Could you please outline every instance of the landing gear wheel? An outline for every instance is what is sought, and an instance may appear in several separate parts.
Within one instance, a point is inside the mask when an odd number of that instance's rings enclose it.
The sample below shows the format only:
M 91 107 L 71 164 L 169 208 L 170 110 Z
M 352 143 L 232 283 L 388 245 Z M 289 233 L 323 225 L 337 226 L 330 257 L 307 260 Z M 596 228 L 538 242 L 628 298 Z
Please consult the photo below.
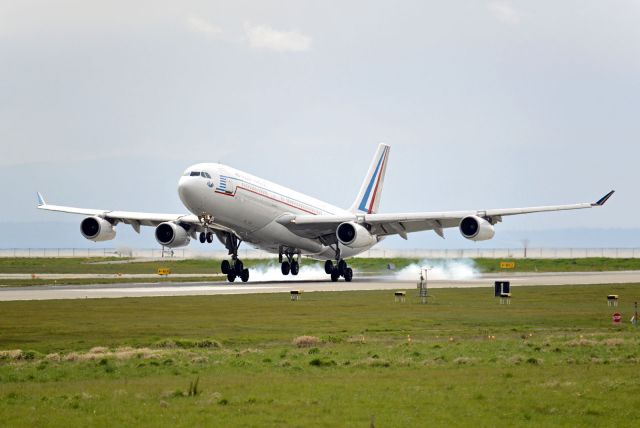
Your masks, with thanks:
M 227 274 L 227 278 L 229 282 L 234 282 L 236 278 L 236 276 L 235 272 L 230 272 Z
M 247 282 L 249 279 L 249 269 L 243 269 L 242 273 L 240 276 L 242 282 Z
M 351 282 L 353 277 L 353 272 L 351 268 L 347 267 L 344 274 L 344 278 L 346 282 Z
M 281 271 L 283 275 L 287 275 L 290 273 L 291 267 L 288 261 L 284 261 L 281 266 Z
M 234 263 L 235 274 L 239 276 L 241 275 L 244 269 L 244 267 L 242 262 L 240 259 L 236 259 Z
M 213 234 L 211 232 L 207 232 L 205 238 L 207 243 L 212 243 L 213 241 Z M 202 240 L 201 241 L 202 243 Z
M 295 260 L 291 262 L 290 267 L 291 274 L 295 276 L 298 275 L 299 271 L 299 263 Z
M 333 282 L 337 282 L 340 276 L 340 275 L 337 269 L 334 269 L 331 273 L 331 281 Z
M 199 235 L 199 241 L 202 243 L 204 243 L 206 239 L 205 233 L 203 232 L 202 231 Z
M 342 276 L 346 275 L 345 274 L 345 272 L 348 267 L 346 261 L 345 261 L 341 259 L 338 263 L 338 267 L 337 265 L 339 275 Z
M 332 274 L 333 270 L 334 270 L 334 266 L 331 260 L 327 260 L 324 267 L 326 275 L 327 274 Z
M 221 271 L 223 274 L 227 274 L 229 273 L 231 269 L 230 264 L 228 260 L 223 260 L 221 264 Z

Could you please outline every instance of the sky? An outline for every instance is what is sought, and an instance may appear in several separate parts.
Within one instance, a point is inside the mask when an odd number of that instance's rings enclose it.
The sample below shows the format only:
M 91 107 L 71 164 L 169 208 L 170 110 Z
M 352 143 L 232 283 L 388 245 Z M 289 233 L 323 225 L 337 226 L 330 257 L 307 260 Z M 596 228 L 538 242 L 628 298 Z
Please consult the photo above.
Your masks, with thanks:
M 177 179 L 188 165 L 207 161 L 222 162 L 338 205 L 350 207 L 379 141 L 392 145 L 380 212 L 399 212 L 497 208 L 593 201 L 613 188 L 618 191 L 604 209 L 514 217 L 498 225 L 497 236 L 510 236 L 499 245 L 516 244 L 520 236 L 556 236 L 554 245 L 632 245 L 621 230 L 636 230 L 640 202 L 637 195 L 640 124 L 640 3 L 636 1 L 332 1 L 76 1 L 0 0 L 0 232 L 0 247 L 82 245 L 76 216 L 36 211 L 35 191 L 41 191 L 50 203 L 96 208 L 175 213 L 186 212 L 176 193 Z M 390 239 L 390 246 L 474 246 L 449 230 L 447 243 L 421 233 L 410 237 L 410 243 Z M 148 230 L 139 240 L 141 247 L 155 245 Z M 121 239 L 134 245 L 137 238 L 128 232 Z

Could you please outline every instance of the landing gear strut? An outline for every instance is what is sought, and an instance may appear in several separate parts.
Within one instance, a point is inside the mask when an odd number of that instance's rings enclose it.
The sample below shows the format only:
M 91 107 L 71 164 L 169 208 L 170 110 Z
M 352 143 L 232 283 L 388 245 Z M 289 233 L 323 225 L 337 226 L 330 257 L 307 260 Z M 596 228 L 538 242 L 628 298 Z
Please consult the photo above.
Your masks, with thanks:
M 295 276 L 298 275 L 300 267 L 299 261 L 300 259 L 300 252 L 296 253 L 292 251 L 284 251 L 281 247 L 279 254 L 279 261 L 281 264 L 281 270 L 282 274 L 286 276 L 290 273 Z M 283 256 L 288 259 L 283 261 Z
M 221 264 L 221 272 L 227 275 L 228 282 L 234 282 L 238 276 L 243 282 L 247 282 L 249 279 L 249 269 L 245 268 L 242 261 L 238 257 L 238 251 L 241 241 L 233 234 L 227 232 L 224 236 L 224 244 L 232 257 L 231 261 L 227 260 L 223 260 Z

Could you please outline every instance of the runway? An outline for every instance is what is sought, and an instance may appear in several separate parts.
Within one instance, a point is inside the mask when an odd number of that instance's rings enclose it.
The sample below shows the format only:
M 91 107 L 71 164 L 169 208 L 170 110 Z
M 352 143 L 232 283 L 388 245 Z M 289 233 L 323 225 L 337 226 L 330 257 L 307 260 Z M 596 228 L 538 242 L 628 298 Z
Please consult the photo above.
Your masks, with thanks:
M 388 277 L 355 278 L 352 283 L 311 280 L 307 281 L 273 281 L 240 283 L 214 282 L 176 282 L 156 284 L 137 282 L 121 284 L 48 286 L 14 287 L 0 287 L 0 301 L 76 299 L 167 296 L 222 295 L 237 294 L 274 293 L 287 293 L 293 290 L 300 290 L 304 292 L 374 290 L 395 290 L 412 289 L 416 286 L 414 281 L 401 281 Z M 618 272 L 569 273 L 537 273 L 502 275 L 482 275 L 472 280 L 439 280 L 429 281 L 428 288 L 492 287 L 495 280 L 510 280 L 513 287 L 539 285 L 570 285 L 640 283 L 640 271 L 624 271 Z

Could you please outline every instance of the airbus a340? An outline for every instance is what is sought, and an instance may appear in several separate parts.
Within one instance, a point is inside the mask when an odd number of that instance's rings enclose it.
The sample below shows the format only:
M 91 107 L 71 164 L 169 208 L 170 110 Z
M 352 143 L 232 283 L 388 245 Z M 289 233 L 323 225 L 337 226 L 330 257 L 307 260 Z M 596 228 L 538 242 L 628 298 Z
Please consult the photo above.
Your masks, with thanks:
M 593 203 L 506 209 L 495 209 L 443 212 L 401 213 L 382 214 L 378 212 L 389 157 L 390 145 L 380 144 L 353 205 L 348 209 L 343 209 L 225 165 L 217 163 L 203 163 L 189 166 L 178 181 L 178 193 L 181 201 L 191 214 L 164 214 L 77 208 L 47 204 L 38 192 L 39 209 L 85 215 L 80 225 L 81 234 L 87 239 L 97 242 L 114 239 L 118 223 L 128 224 L 139 233 L 141 226 L 155 226 L 155 238 L 160 245 L 171 248 L 189 245 L 191 239 L 199 239 L 201 243 L 211 243 L 215 235 L 228 251 L 230 259 L 222 262 L 221 269 L 231 283 L 238 277 L 244 282 L 249 281 L 249 271 L 238 257 L 238 248 L 242 242 L 278 255 L 283 275 L 298 275 L 301 255 L 325 261 L 325 270 L 333 282 L 343 277 L 345 281 L 352 281 L 353 272 L 345 260 L 367 250 L 389 235 L 398 235 L 407 240 L 407 233 L 432 230 L 443 238 L 445 228 L 458 228 L 464 238 L 474 241 L 490 240 L 495 234 L 494 226 L 508 216 L 541 212 L 582 209 L 602 206 L 612 196 L 614 190 Z

